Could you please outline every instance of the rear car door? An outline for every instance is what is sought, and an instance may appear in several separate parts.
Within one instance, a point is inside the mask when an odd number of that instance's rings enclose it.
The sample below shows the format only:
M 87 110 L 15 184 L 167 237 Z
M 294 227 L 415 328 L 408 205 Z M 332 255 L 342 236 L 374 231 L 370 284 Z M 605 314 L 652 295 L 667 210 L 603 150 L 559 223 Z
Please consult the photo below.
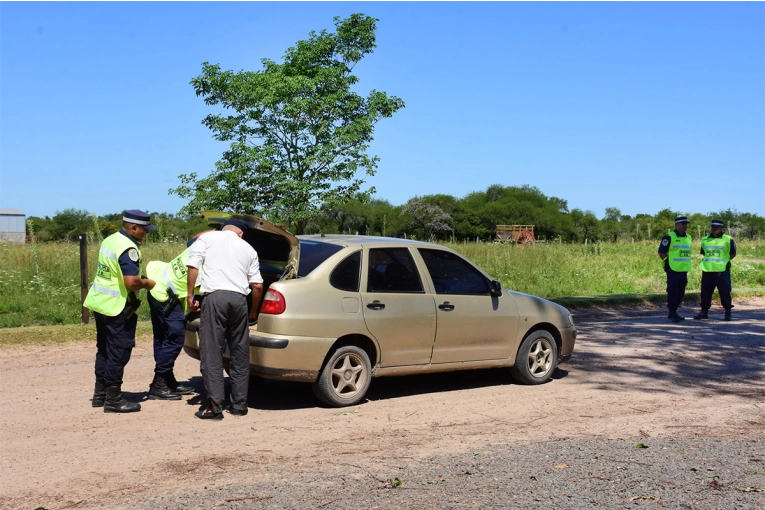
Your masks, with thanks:
M 434 288 L 437 313 L 437 332 L 431 363 L 441 363 L 499 359 L 505 359 L 512 355 L 518 328 L 519 319 L 516 303 L 506 294 L 500 297 L 491 295 L 488 278 L 462 257 L 449 251 L 425 248 L 417 248 L 426 266 Z
M 436 316 L 435 303 L 432 295 L 424 291 L 422 280 L 409 249 L 405 247 L 369 248 L 366 254 L 366 283 L 361 295 L 364 318 L 369 331 L 378 341 L 380 348 L 380 366 L 386 367 L 393 366 L 429 364 L 436 331 Z

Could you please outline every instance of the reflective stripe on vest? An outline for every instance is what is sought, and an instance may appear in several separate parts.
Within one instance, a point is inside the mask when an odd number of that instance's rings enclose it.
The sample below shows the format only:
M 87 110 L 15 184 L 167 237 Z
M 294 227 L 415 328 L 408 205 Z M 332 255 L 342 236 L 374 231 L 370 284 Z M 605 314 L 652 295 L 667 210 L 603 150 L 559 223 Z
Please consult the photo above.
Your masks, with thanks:
M 702 239 L 702 248 L 704 252 L 704 258 L 701 263 L 700 267 L 703 272 L 724 272 L 727 268 L 727 266 L 730 261 L 730 248 L 731 240 L 730 236 L 724 234 L 718 238 L 706 236 Z
M 120 296 L 120 292 L 115 290 L 110 289 L 99 285 L 94 282 L 91 287 L 98 292 L 109 295 L 109 296 L 118 297 Z
M 674 271 L 679 272 L 689 272 L 691 269 L 691 252 L 692 240 L 690 234 L 678 239 L 676 231 L 670 231 L 668 234 L 671 239 L 668 254 L 669 267 Z
M 130 249 L 136 249 L 138 254 L 139 275 L 141 271 L 141 253 L 135 242 L 129 237 L 118 231 L 104 240 L 99 250 L 97 274 L 84 302 L 83 306 L 107 316 L 117 316 L 124 308 L 129 291 L 125 285 L 124 280 L 118 260 L 119 255 Z

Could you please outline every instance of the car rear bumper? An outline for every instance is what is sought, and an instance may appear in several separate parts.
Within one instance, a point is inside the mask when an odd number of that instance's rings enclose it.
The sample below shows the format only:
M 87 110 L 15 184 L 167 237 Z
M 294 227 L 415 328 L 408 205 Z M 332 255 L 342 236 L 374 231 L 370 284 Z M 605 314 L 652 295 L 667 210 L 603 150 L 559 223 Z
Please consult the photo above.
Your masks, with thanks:
M 266 378 L 308 382 L 312 382 L 316 380 L 325 358 L 329 350 L 337 339 L 331 338 L 303 337 L 297 336 L 275 335 L 258 332 L 254 327 L 250 329 L 250 374 Z M 198 321 L 191 321 L 186 327 L 184 350 L 189 356 L 196 359 L 200 358 L 199 350 Z M 223 352 L 224 360 L 228 360 L 228 352 Z

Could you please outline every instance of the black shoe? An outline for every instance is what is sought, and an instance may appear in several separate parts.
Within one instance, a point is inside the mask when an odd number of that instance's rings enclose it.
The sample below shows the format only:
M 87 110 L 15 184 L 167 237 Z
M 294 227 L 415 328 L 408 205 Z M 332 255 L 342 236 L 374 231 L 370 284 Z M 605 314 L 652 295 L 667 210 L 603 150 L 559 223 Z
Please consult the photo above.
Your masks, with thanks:
M 195 416 L 201 419 L 222 420 L 223 418 L 223 413 L 221 412 L 217 413 L 208 409 L 203 411 L 196 411 Z
M 194 389 L 188 386 L 184 386 L 178 383 L 172 371 L 164 374 L 163 375 L 166 383 L 170 390 L 180 395 L 188 395 L 194 393 Z
M 139 403 L 133 403 L 126 400 L 122 397 L 121 390 L 121 386 L 112 386 L 106 388 L 106 397 L 104 407 L 104 413 L 127 413 L 140 411 L 141 407 Z
M 105 403 L 106 395 L 106 388 L 105 383 L 97 381 L 96 380 L 94 392 L 92 399 L 92 407 L 103 407 Z
M 673 323 L 678 323 L 686 319 L 675 312 L 670 319 Z
M 243 416 L 247 415 L 248 411 L 248 409 L 238 409 L 230 407 L 229 406 L 226 410 L 228 413 L 234 416 Z
M 172 391 L 165 382 L 165 377 L 161 374 L 155 373 L 154 379 L 150 386 L 149 395 L 149 400 L 181 400 L 181 395 Z
M 729 311 L 726 311 L 723 319 L 725 321 L 730 321 L 732 320 L 731 315 L 731 311 L 727 310 Z
M 693 317 L 694 320 L 706 320 L 708 319 L 708 315 L 706 310 L 702 310 L 699 314 Z

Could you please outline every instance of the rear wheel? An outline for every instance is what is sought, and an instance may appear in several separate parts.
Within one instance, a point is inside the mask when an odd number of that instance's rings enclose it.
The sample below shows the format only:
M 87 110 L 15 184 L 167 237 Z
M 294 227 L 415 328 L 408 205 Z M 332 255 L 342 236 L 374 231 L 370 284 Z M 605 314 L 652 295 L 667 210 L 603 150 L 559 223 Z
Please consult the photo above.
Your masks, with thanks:
M 340 407 L 353 405 L 359 402 L 365 395 L 369 387 L 371 379 L 371 365 L 367 353 L 361 348 L 354 346 L 344 346 L 334 350 L 321 372 L 316 382 L 313 383 L 313 390 L 318 399 L 324 403 L 334 407 Z
M 537 330 L 528 335 L 521 344 L 517 354 L 515 364 L 511 369 L 511 374 L 516 381 L 529 385 L 541 384 L 549 380 L 556 366 L 558 358 L 558 351 L 557 346 L 551 334 L 543 330 Z

